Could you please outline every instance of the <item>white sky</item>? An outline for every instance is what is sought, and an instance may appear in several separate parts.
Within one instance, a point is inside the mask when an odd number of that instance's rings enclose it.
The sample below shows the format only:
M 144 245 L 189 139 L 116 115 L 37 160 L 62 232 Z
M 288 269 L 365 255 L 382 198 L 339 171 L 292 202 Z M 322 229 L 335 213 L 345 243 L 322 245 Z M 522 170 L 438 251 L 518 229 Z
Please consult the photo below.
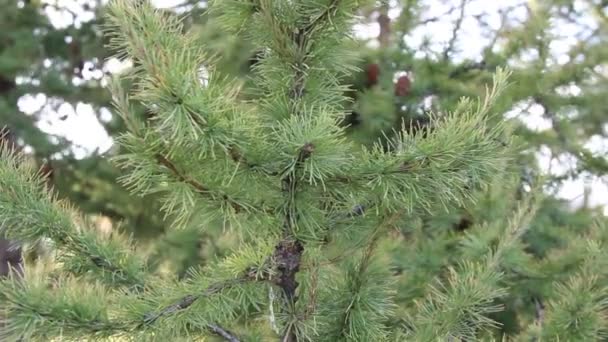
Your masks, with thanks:
M 22 112 L 28 115 L 38 113 L 43 118 L 38 125 L 45 132 L 66 138 L 75 144 L 74 152 L 77 157 L 83 157 L 95 151 L 105 152 L 114 144 L 99 122 L 92 106 L 81 102 L 75 106 L 50 99 L 43 94 L 30 94 L 20 99 L 19 106 Z M 471 0 L 461 26 L 455 57 L 461 59 L 478 59 L 482 48 L 488 43 L 490 37 L 485 37 L 475 17 L 484 13 L 489 19 L 487 23 L 491 28 L 496 29 L 500 26 L 500 9 L 527 2 L 534 7 L 535 0 L 504 0 L 500 1 L 478 0 Z M 454 22 L 459 14 L 456 10 L 450 15 L 444 15 L 450 8 L 461 0 L 428 0 L 429 10 L 424 17 L 432 17 L 441 15 L 441 19 L 419 27 L 406 37 L 407 43 L 413 46 L 420 46 L 427 37 L 432 43 L 429 48 L 440 51 L 450 39 Z M 586 187 L 591 190 L 590 205 L 605 205 L 605 213 L 608 214 L 608 191 L 607 180 L 588 177 L 565 182 L 558 192 L 558 196 L 570 200 L 574 206 L 581 205 Z M 82 10 L 82 3 L 89 3 L 94 6 L 94 0 L 43 0 L 43 2 L 55 4 L 57 8 L 47 7 L 47 13 L 55 27 L 65 27 L 93 19 L 93 14 Z M 563 54 L 573 44 L 577 42 L 577 35 L 584 31 L 580 26 L 568 23 L 559 23 L 559 31 L 553 32 L 558 39 L 550 47 L 555 63 L 559 64 L 567 62 Z M 520 108 L 508 113 L 508 117 L 517 117 L 530 128 L 539 131 L 550 129 L 552 125 L 550 120 L 544 117 L 541 106 L 527 106 L 523 103 Z M 575 159 L 564 155 L 554 159 L 550 154 L 548 148 L 542 148 L 538 155 L 539 162 L 546 172 L 562 174 L 575 165 Z M 608 140 L 599 136 L 590 137 L 587 146 L 594 152 L 608 155 Z M 355 26 L 355 31 L 358 36 L 372 38 L 377 36 L 379 29 L 377 24 Z M 99 70 L 84 73 L 84 79 L 74 79 L 74 83 L 81 83 L 91 79 L 100 79 L 104 74 Z M 151 0 L 157 7 L 172 7 L 181 4 L 184 0 Z M 515 20 L 522 20 L 528 13 L 521 7 L 508 17 Z M 106 65 L 106 70 L 116 70 L 121 67 L 114 61 L 109 61 Z M 112 114 L 106 108 L 100 116 L 102 120 L 111 120 Z M 574 7 L 584 6 L 584 2 L 574 0 Z M 398 11 L 393 11 L 388 14 L 393 17 L 398 16 Z M 589 26 L 595 25 L 593 19 L 584 23 Z M 564 90 L 577 94 L 578 88 Z M 56 10 L 65 7 L 70 11 Z M 74 17 L 70 12 L 79 14 Z

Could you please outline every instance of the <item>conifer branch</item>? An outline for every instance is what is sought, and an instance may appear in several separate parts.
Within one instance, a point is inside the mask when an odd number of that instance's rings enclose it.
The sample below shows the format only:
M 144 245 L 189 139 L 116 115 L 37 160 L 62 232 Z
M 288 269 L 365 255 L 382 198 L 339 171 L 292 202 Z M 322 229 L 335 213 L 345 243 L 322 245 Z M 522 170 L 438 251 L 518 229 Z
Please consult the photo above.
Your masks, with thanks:
M 410 212 L 415 206 L 425 208 L 432 200 L 444 203 L 458 198 L 463 199 L 469 197 L 474 187 L 481 185 L 490 180 L 500 162 L 508 158 L 508 151 L 498 139 L 503 133 L 503 127 L 499 124 L 487 129 L 491 106 L 507 85 L 506 79 L 510 73 L 499 69 L 495 76 L 492 87 L 487 89 L 486 96 L 475 103 L 463 98 L 454 112 L 441 116 L 434 114 L 432 127 L 428 126 L 411 134 L 404 129 L 390 142 L 390 149 L 387 153 L 379 143 L 365 153 L 358 172 L 352 172 L 347 177 L 354 184 L 360 184 L 363 189 L 360 196 L 365 202 L 388 205 L 394 209 L 406 207 Z
M 167 206 L 162 208 L 169 214 L 178 213 L 176 221 L 183 222 L 192 214 L 189 210 L 194 203 L 193 199 L 198 196 L 213 206 L 224 209 L 232 209 L 232 212 L 223 212 L 227 215 L 253 212 L 271 214 L 275 213 L 275 208 L 261 203 L 255 203 L 252 199 L 244 200 L 237 198 L 238 194 L 232 196 L 238 189 L 220 186 L 212 187 L 196 179 L 188 173 L 188 162 L 186 158 L 200 158 L 199 160 L 215 163 L 191 154 L 186 146 L 173 147 L 174 151 L 169 148 L 166 143 L 158 141 L 161 139 L 158 135 L 139 132 L 130 132 L 121 137 L 120 143 L 128 149 L 130 153 L 113 158 L 117 165 L 131 171 L 130 175 L 122 177 L 121 181 L 130 187 L 132 192 L 137 192 L 143 195 L 156 192 L 168 193 Z M 175 189 L 162 186 L 163 182 L 186 185 L 182 189 L 187 189 L 188 198 L 172 197 Z M 188 156 L 179 160 L 171 159 L 175 154 Z M 267 176 L 266 170 L 259 168 Z M 197 196 L 190 196 L 190 191 Z M 252 171 L 258 167 L 251 167 Z M 156 176 L 151 179 L 150 174 Z
M 145 105 L 155 115 L 150 122 L 157 131 L 167 135 L 172 141 L 172 146 L 181 146 L 194 144 L 208 153 L 214 153 L 213 148 L 218 147 L 225 148 L 233 144 L 235 139 L 242 139 L 238 132 L 228 130 L 222 122 L 238 119 L 239 113 L 234 113 L 230 104 L 236 97 L 237 91 L 236 84 L 221 78 L 211 77 L 202 82 L 201 70 L 209 67 L 210 60 L 198 44 L 193 43 L 195 38 L 192 34 L 184 34 L 181 20 L 153 7 L 148 1 L 111 1 L 108 6 L 108 15 L 106 29 L 110 41 L 109 47 L 120 52 L 117 57 L 121 58 L 128 57 L 134 59 L 136 66 L 133 71 L 133 75 L 140 79 L 133 91 L 133 98 Z M 247 126 L 235 129 L 248 130 Z
M 323 11 L 316 16 L 307 24 L 302 28 L 299 37 L 305 37 L 311 35 L 314 30 L 323 23 L 327 22 L 331 22 L 331 17 L 335 15 L 337 11 L 340 0 L 332 0 Z M 301 40 L 297 40 L 298 42 Z
M 323 23 L 330 20 L 337 10 L 340 0 L 332 0 L 332 2 L 319 14 L 310 20 L 310 22 L 301 28 L 298 28 L 293 36 L 293 39 L 297 47 L 300 54 L 296 62 L 294 76 L 294 82 L 292 88 L 289 93 L 292 99 L 295 101 L 304 96 L 304 85 L 306 74 L 305 72 L 307 61 L 309 57 L 309 50 L 308 41 L 310 37 L 319 26 Z
M 200 195 L 209 196 L 212 200 L 216 196 L 218 196 L 227 203 L 234 209 L 236 213 L 242 212 L 247 210 L 249 206 L 245 207 L 238 202 L 232 199 L 226 194 L 219 194 L 211 190 L 202 184 L 195 180 L 189 177 L 182 173 L 172 161 L 166 156 L 158 152 L 155 156 L 159 164 L 165 167 L 170 170 L 173 175 L 181 182 L 183 182 L 193 187 L 197 193 L 202 194 Z
M 369 279 L 365 279 L 365 275 L 372 260 L 378 241 L 387 228 L 395 224 L 396 221 L 402 216 L 403 212 L 395 212 L 378 224 L 372 233 L 357 267 L 354 271 L 352 278 L 354 279 L 354 283 L 350 288 L 350 293 L 351 299 L 349 304 L 344 311 L 343 317 L 339 322 L 341 326 L 339 330 L 341 337 L 346 338 L 351 335 L 347 328 L 352 326 L 350 321 L 353 310 L 362 310 L 355 303 L 360 296 L 360 292 L 366 281 L 369 282 Z
M 236 164 L 245 166 L 247 168 L 253 171 L 261 173 L 268 176 L 277 176 L 281 173 L 277 172 L 270 171 L 259 165 L 248 160 L 236 146 L 230 146 L 227 152 L 230 157 Z
M 150 325 L 162 317 L 174 314 L 177 312 L 187 309 L 198 300 L 205 297 L 211 296 L 225 290 L 242 283 L 251 279 L 243 277 L 231 280 L 215 283 L 207 287 L 205 291 L 199 294 L 190 294 L 183 297 L 174 303 L 156 312 L 152 312 L 144 315 L 142 325 Z
M 100 271 L 100 276 L 110 283 L 140 288 L 143 284 L 142 261 L 131 255 L 131 244 L 122 242 L 119 234 L 114 234 L 108 239 L 101 238 L 86 225 L 86 221 L 76 212 L 59 201 L 45 184 L 43 176 L 26 164 L 23 156 L 16 154 L 4 144 L 0 144 L 0 220 L 3 232 L 9 237 L 21 241 L 38 241 L 44 238 L 48 238 L 55 242 L 62 252 L 60 256 L 67 265 L 69 270 L 78 274 L 84 274 L 93 269 Z M 83 223 L 85 227 L 78 227 L 74 219 Z
M 606 253 L 605 243 L 587 237 L 585 244 L 584 257 L 579 269 L 565 281 L 554 284 L 554 288 L 556 293 L 555 297 L 548 301 L 546 313 L 542 328 L 542 340 L 554 340 L 589 341 L 600 340 L 608 334 L 608 321 L 606 321 L 606 313 L 608 309 L 608 288 L 605 283 L 606 275 L 605 267 Z
M 145 290 L 138 293 L 109 291 L 106 287 L 89 285 L 83 287 L 78 285 L 78 278 L 59 278 L 55 284 L 57 288 L 49 293 L 47 287 L 49 283 L 36 279 L 26 279 L 24 286 L 8 281 L 0 282 L 1 297 L 12 305 L 6 309 L 10 314 L 9 324 L 16 326 L 24 324 L 39 334 L 37 325 L 30 323 L 38 317 L 44 316 L 44 327 L 50 327 L 59 331 L 68 328 L 73 335 L 79 337 L 94 334 L 98 336 L 112 336 L 127 335 L 135 331 L 144 331 L 161 318 L 175 320 L 178 313 L 188 309 L 195 303 L 248 282 L 268 280 L 268 274 L 259 265 L 268 249 L 257 246 L 258 250 L 248 249 L 256 255 L 246 253 L 236 254 L 226 259 L 222 266 L 208 271 L 222 274 L 235 272 L 242 267 L 234 264 L 239 258 L 253 266 L 246 267 L 239 277 L 222 281 L 213 282 L 196 293 L 200 283 L 208 281 L 201 275 L 193 274 L 193 278 L 187 283 L 163 285 L 150 284 Z M 142 316 L 129 314 L 123 318 L 124 308 L 165 302 L 161 297 L 165 295 L 170 296 L 177 291 L 193 293 L 183 296 L 171 304 L 158 311 L 150 312 Z M 230 333 L 215 322 L 206 324 L 208 330 L 227 339 Z M 108 305 L 110 300 L 115 301 L 120 306 L 114 310 L 112 306 L 100 308 L 94 305 Z M 40 295 L 47 297 L 51 305 L 47 310 L 47 301 L 39 299 Z M 212 322 L 218 319 L 210 312 L 211 316 L 207 320 Z M 164 324 L 152 329 L 166 329 L 168 325 Z M 49 336 L 55 336 L 55 330 L 51 330 Z M 86 292 L 86 296 L 79 295 L 80 292 Z M 83 298 L 91 300 L 83 303 Z M 215 296 L 221 302 L 222 298 Z
M 481 261 L 465 260 L 458 269 L 451 267 L 449 271 L 448 284 L 439 283 L 439 287 L 433 286 L 431 295 L 423 302 L 419 303 L 417 315 L 414 322 L 415 330 L 412 336 L 413 340 L 430 340 L 465 339 L 474 338 L 479 329 L 485 329 L 497 326 L 496 322 L 489 318 L 488 314 L 502 310 L 501 306 L 494 303 L 496 299 L 504 297 L 507 293 L 505 289 L 500 282 L 504 275 L 500 270 L 506 254 L 511 251 L 522 236 L 529 228 L 529 224 L 538 208 L 541 196 L 527 198 L 519 205 L 512 218 L 507 221 L 495 248 L 486 252 Z
M 5 314 L 3 321 L 4 325 L 0 333 L 0 339 L 13 341 L 28 340 L 33 337 L 47 339 L 51 336 L 60 336 L 64 338 L 78 340 L 83 336 L 100 338 L 119 335 L 129 331 L 130 323 L 123 320 L 113 320 L 106 315 L 109 296 L 108 292 L 105 288 L 94 283 L 86 286 L 77 286 L 77 278 L 59 278 L 55 284 L 57 286 L 50 291 L 48 282 L 33 278 L 31 273 L 26 273 L 26 277 L 23 282 L 18 283 L 5 279 L 0 282 L 0 296 Z
M 113 282 L 131 287 L 130 289 L 137 292 L 142 290 L 144 286 L 144 281 L 143 277 L 133 273 L 133 271 L 128 270 L 123 267 L 118 265 L 108 258 L 102 256 L 92 251 L 89 245 L 82 240 L 71 236 L 68 235 L 64 236 L 59 236 L 54 240 L 60 243 L 60 247 L 64 247 L 77 255 L 81 255 L 90 261 L 95 266 L 101 270 L 110 274 Z M 138 271 L 143 273 L 143 269 Z
M 315 65 L 315 61 L 318 57 L 317 52 L 323 42 L 319 38 L 323 35 L 319 32 L 327 33 L 327 26 L 334 27 L 349 20 L 339 20 L 339 14 L 349 12 L 351 8 L 340 10 L 340 6 L 345 2 L 338 0 L 332 0 L 321 8 L 317 5 L 302 4 L 300 18 L 293 23 L 286 23 L 279 20 L 273 10 L 275 6 L 271 1 L 260 1 L 260 11 L 266 23 L 275 29 L 268 43 L 271 53 L 266 55 L 271 58 L 278 58 L 289 68 L 290 80 L 287 84 L 283 84 L 275 89 L 275 85 L 268 84 L 274 89 L 266 89 L 268 96 L 272 97 L 277 94 L 270 93 L 276 91 L 289 99 L 289 115 L 300 115 L 304 113 L 303 106 L 316 102 L 321 105 L 326 106 L 330 104 L 325 98 L 329 99 L 333 102 L 340 97 L 342 92 L 333 75 L 326 77 L 325 84 L 322 85 L 324 92 L 317 97 L 307 96 L 311 94 L 311 89 L 306 89 L 308 79 L 316 77 L 310 75 L 319 71 L 322 65 Z M 262 77 L 261 83 L 267 82 L 261 74 L 264 69 L 273 67 L 264 65 L 257 70 Z M 315 93 L 320 89 L 313 89 Z M 352 5 L 353 4 L 346 4 L 345 7 Z
M 295 294 L 298 286 L 296 275 L 300 269 L 300 264 L 305 245 L 296 236 L 299 217 L 295 199 L 299 191 L 300 182 L 303 178 L 301 172 L 306 167 L 305 163 L 315 151 L 316 147 L 312 142 L 306 142 L 297 152 L 295 157 L 284 170 L 281 180 L 283 192 L 286 200 L 285 211 L 285 217 L 283 227 L 284 238 L 277 245 L 273 254 L 273 263 L 277 268 L 277 275 L 274 281 L 283 291 L 286 301 L 286 309 L 292 310 L 297 299 Z M 335 14 L 339 1 L 333 1 L 326 10 L 315 16 L 305 25 L 295 29 L 295 32 L 289 36 L 295 45 L 295 50 L 292 55 L 285 57 L 293 61 L 290 70 L 294 73 L 289 77 L 293 80 L 286 92 L 290 100 L 289 115 L 298 116 L 306 123 L 307 118 L 302 118 L 303 113 L 300 109 L 303 105 L 303 99 L 306 94 L 305 83 L 308 74 L 306 70 L 312 47 L 309 43 L 312 35 L 324 20 L 329 20 Z M 297 321 L 301 319 L 294 312 L 291 322 L 285 327 L 282 336 L 284 341 L 296 341 Z M 285 38 L 278 36 L 274 39 L 281 40 Z M 313 118 L 314 113 L 309 117 Z
M 177 179 L 182 182 L 186 183 L 190 185 L 200 193 L 204 194 L 210 192 L 205 186 L 190 178 L 180 172 L 172 161 L 162 154 L 158 153 L 155 156 L 157 161 L 163 166 L 170 170 Z
M 59 286 L 56 290 L 61 292 L 50 294 L 40 290 L 47 286 L 46 282 L 31 278 L 25 280 L 25 287 L 7 280 L 0 281 L 1 296 L 2 301 L 11 305 L 7 309 L 9 313 L 8 326 L 18 323 L 20 319 L 34 320 L 41 319 L 45 322 L 45 326 L 58 330 L 61 335 L 66 328 L 75 337 L 96 335 L 106 337 L 111 336 L 126 335 L 137 329 L 144 329 L 152 324 L 162 317 L 170 316 L 188 308 L 196 301 L 202 298 L 211 296 L 251 279 L 242 278 L 215 283 L 209 286 L 202 294 L 185 296 L 175 303 L 158 312 L 146 314 L 143 320 L 130 318 L 123 319 L 109 315 L 110 310 L 98 308 L 87 312 L 91 305 L 107 305 L 107 302 L 95 300 L 89 304 L 82 301 L 100 296 L 106 301 L 110 298 L 110 292 L 102 287 L 87 286 L 83 288 L 75 286 L 77 279 L 61 279 Z M 216 323 L 211 323 L 206 325 L 210 331 L 221 336 L 228 341 L 239 340 Z M 137 298 L 128 293 L 124 294 L 123 300 L 139 302 L 151 293 L 142 292 L 137 294 Z M 30 332 L 10 330 L 10 333 L 28 334 Z M 46 301 L 41 301 L 37 296 L 47 296 Z M 0 336 L 4 336 L 7 332 L 1 331 Z M 28 328 L 35 325 L 29 323 Z M 56 333 L 49 331 L 44 333 Z

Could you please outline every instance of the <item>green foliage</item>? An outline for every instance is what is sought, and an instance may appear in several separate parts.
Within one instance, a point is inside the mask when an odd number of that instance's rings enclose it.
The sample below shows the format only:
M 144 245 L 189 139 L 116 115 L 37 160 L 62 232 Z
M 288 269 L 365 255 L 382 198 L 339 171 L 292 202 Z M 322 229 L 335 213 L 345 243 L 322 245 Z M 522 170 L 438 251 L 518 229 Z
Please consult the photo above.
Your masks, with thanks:
M 73 338 L 78 336 L 89 335 L 93 338 L 107 336 L 115 330 L 113 325 L 105 314 L 106 306 L 110 303 L 108 295 L 102 287 L 91 284 L 87 287 L 77 286 L 75 278 L 56 282 L 53 296 L 49 296 L 49 288 L 45 281 L 27 278 L 25 288 L 17 283 L 3 282 L 2 287 L 2 299 L 7 309 L 14 313 L 11 317 L 11 321 L 2 333 L 3 338 L 13 340 L 19 336 L 31 340 L 44 340 L 48 337 L 62 336 L 66 338 Z M 88 298 L 84 302 L 83 298 Z
M 25 241 L 35 244 L 46 238 L 55 243 L 59 248 L 61 260 L 67 270 L 78 275 L 94 274 L 113 284 L 133 286 L 141 286 L 143 274 L 141 268 L 141 262 L 129 246 L 128 242 L 123 242 L 120 236 L 116 234 L 108 238 L 96 234 L 85 220 L 79 217 L 75 210 L 48 193 L 40 174 L 33 171 L 32 167 L 24 162 L 23 158 L 13 156 L 10 150 L 3 145 L 0 151 L 0 185 L 3 195 L 0 199 L 0 220 L 4 234 L 7 238 L 19 241 Z
M 86 214 L 99 214 L 116 221 L 114 226 L 143 238 L 162 232 L 164 221 L 157 214 L 157 208 L 146 203 L 153 198 L 138 199 L 117 184 L 118 168 L 108 162 L 102 151 L 90 151 L 84 156 L 77 153 L 83 153 L 83 147 L 65 137 L 54 133 L 61 124 L 86 115 L 76 109 L 90 105 L 95 117 L 90 118 L 111 136 L 125 130 L 124 123 L 115 115 L 108 117 L 111 97 L 103 87 L 103 77 L 107 70 L 106 60 L 109 54 L 98 26 L 103 22 L 103 7 L 98 2 L 62 3 L 49 3 L 45 1 L 24 1 L 2 0 L 0 19 L 0 130 L 7 128 L 10 133 L 10 139 L 34 157 L 37 164 L 45 166 L 52 174 L 50 182 L 56 190 L 58 198 L 67 199 Z M 63 115 L 55 112 L 72 106 L 78 111 L 73 114 Z M 55 20 L 57 16 L 64 18 L 59 22 Z

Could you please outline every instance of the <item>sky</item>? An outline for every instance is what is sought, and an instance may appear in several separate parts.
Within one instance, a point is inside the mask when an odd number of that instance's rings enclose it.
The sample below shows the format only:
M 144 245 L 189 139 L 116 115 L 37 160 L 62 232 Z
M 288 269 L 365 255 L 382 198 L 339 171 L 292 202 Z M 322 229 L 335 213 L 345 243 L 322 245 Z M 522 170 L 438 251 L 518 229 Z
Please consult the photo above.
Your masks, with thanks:
M 98 120 L 93 107 L 82 102 L 74 106 L 63 103 L 50 103 L 44 94 L 25 95 L 19 102 L 20 110 L 28 116 L 38 112 L 43 118 L 39 124 L 40 128 L 47 133 L 66 138 L 74 144 L 74 154 L 81 158 L 95 151 L 102 153 L 111 148 L 114 143 Z M 529 6 L 534 6 L 535 0 L 503 0 L 499 1 L 479 0 L 470 0 L 456 45 L 455 59 L 477 59 L 482 49 L 490 38 L 485 37 L 476 17 L 483 14 L 488 18 L 487 23 L 491 28 L 497 29 L 500 25 L 500 10 L 509 7 L 527 2 Z M 440 17 L 441 19 L 419 27 L 405 37 L 410 46 L 420 46 L 420 54 L 424 54 L 423 44 L 428 37 L 431 42 L 430 49 L 441 49 L 451 37 L 453 25 L 458 15 L 458 10 L 448 14 L 450 8 L 461 0 L 428 0 L 429 7 L 425 17 Z M 581 205 L 586 187 L 591 190 L 590 205 L 604 205 L 606 215 L 608 212 L 608 180 L 589 177 L 582 177 L 578 179 L 566 181 L 558 191 L 557 196 L 570 200 L 573 206 Z M 81 4 L 93 0 L 42 0 L 57 5 L 47 7 L 47 14 L 55 27 L 64 27 L 93 19 L 93 14 L 82 10 Z M 560 39 L 550 46 L 551 52 L 558 64 L 567 62 L 563 53 L 579 39 L 575 38 L 587 28 L 565 22 L 558 25 L 560 30 L 552 33 Z M 552 128 L 551 120 L 543 116 L 543 108 L 523 103 L 505 116 L 519 119 L 531 129 L 540 131 Z M 539 165 L 547 172 L 554 174 L 562 174 L 575 165 L 575 158 L 563 155 L 553 159 L 547 148 L 541 148 L 538 154 Z M 380 28 L 375 23 L 355 25 L 356 36 L 367 38 L 377 37 Z M 587 146 L 592 152 L 608 154 L 608 141 L 604 138 L 597 136 L 590 138 Z M 84 73 L 84 80 L 74 80 L 74 82 L 84 82 L 88 79 L 103 79 L 102 70 L 91 70 Z M 164 8 L 174 7 L 184 0 L 151 0 L 156 6 Z M 109 60 L 104 68 L 111 72 L 116 72 L 125 67 L 115 60 Z M 510 14 L 511 20 L 522 20 L 526 15 L 526 9 L 521 6 Z M 111 120 L 112 114 L 108 109 L 102 109 L 100 120 Z M 564 90 L 575 95 L 579 91 L 575 86 Z M 389 14 L 393 19 L 399 15 L 399 10 L 392 10 Z M 593 20 L 586 21 L 582 18 L 584 26 L 594 26 Z M 574 0 L 574 6 L 584 6 L 584 1 Z M 62 11 L 55 9 L 66 7 L 70 11 Z

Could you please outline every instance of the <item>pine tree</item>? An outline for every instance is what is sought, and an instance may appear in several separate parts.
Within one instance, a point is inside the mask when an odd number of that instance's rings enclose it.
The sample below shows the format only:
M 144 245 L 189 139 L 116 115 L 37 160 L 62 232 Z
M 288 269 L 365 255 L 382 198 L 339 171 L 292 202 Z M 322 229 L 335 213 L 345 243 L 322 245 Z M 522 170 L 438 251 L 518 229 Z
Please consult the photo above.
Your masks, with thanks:
M 606 231 L 600 222 L 585 231 L 565 231 L 568 247 L 533 251 L 544 257 L 537 261 L 521 238 L 535 230 L 532 218 L 552 203 L 538 197 L 539 187 L 527 192 L 508 166 L 514 157 L 509 128 L 501 119 L 501 94 L 507 93 L 507 73 L 499 68 L 481 100 L 462 99 L 449 110 L 433 113 L 423 127 L 400 126 L 385 140 L 364 148 L 349 140 L 344 124 L 348 90 L 344 85 L 356 62 L 347 36 L 361 1 L 343 0 L 268 1 L 223 0 L 212 3 L 222 27 L 242 35 L 261 51 L 245 94 L 239 82 L 219 72 L 218 64 L 176 18 L 142 1 L 117 1 L 110 2 L 107 33 L 120 58 L 130 58 L 136 67 L 126 76 L 135 85 L 125 91 L 119 79 L 111 87 L 116 108 L 129 130 L 119 140 L 126 153 L 115 159 L 126 171 L 123 181 L 137 195 L 157 195 L 173 228 L 224 229 L 237 237 L 238 247 L 181 280 L 154 273 L 133 242 L 117 234 L 102 236 L 90 229 L 90 223 L 70 205 L 56 198 L 26 159 L 5 146 L 0 155 L 0 223 L 9 238 L 31 242 L 49 238 L 56 247 L 59 264 L 28 271 L 23 282 L 7 279 L 0 283 L 7 327 L 2 333 L 7 340 L 166 339 L 196 340 L 212 334 L 229 341 L 254 340 L 311 341 L 456 340 L 489 339 L 498 326 L 496 315 L 532 288 L 544 298 L 523 318 L 522 338 L 597 339 L 605 334 L 604 243 Z M 429 220 L 452 207 L 490 198 L 501 198 L 501 206 L 477 207 L 473 225 L 462 234 L 440 229 Z M 150 114 L 148 120 L 133 114 L 133 107 L 142 104 Z M 554 268 L 550 278 L 538 271 Z
M 353 108 L 351 137 L 366 144 L 384 135 L 391 135 L 391 128 L 410 122 L 414 128 L 427 125 L 429 108 L 441 111 L 453 108 L 461 96 L 476 96 L 498 66 L 508 64 L 512 72 L 510 80 L 515 86 L 507 88 L 494 107 L 497 112 L 507 113 L 518 140 L 526 143 L 509 165 L 520 178 L 513 181 L 520 184 L 509 191 L 501 190 L 498 196 L 482 192 L 476 195 L 476 202 L 452 207 L 444 215 L 437 209 L 417 216 L 418 226 L 424 239 L 413 255 L 396 248 L 391 254 L 402 302 L 409 303 L 424 296 L 428 282 L 435 276 L 443 274 L 443 269 L 462 260 L 454 254 L 453 243 L 472 233 L 476 234 L 484 224 L 509 215 L 509 204 L 519 197 L 534 176 L 546 172 L 548 160 L 559 165 L 545 176 L 545 192 L 556 194 L 563 182 L 582 177 L 605 181 L 606 158 L 597 142 L 606 137 L 606 117 L 600 108 L 607 79 L 599 66 L 605 61 L 606 4 L 601 2 L 566 2 L 548 0 L 505 5 L 497 14 L 501 20 L 495 25 L 485 25 L 492 22 L 491 16 L 480 11 L 480 2 L 468 1 L 445 3 L 446 12 L 436 18 L 429 14 L 439 2 L 427 1 L 410 1 L 395 6 L 402 11 L 388 23 L 382 24 L 393 43 L 388 46 L 371 47 L 364 54 L 367 60 L 363 66 L 376 65 L 380 76 L 374 86 L 358 85 Z M 573 240 L 586 245 L 587 234 L 594 218 L 604 219 L 606 210 L 589 200 L 588 191 L 580 208 L 574 208 L 568 201 L 552 197 L 544 198 L 523 240 L 517 263 L 506 269 L 511 293 L 498 301 L 503 307 L 502 312 L 490 315 L 500 324 L 488 338 L 501 339 L 503 334 L 519 341 L 521 331 L 527 329 L 530 318 L 543 325 L 547 303 L 561 298 L 554 285 L 576 276 L 573 262 L 588 252 L 578 247 L 570 252 Z M 451 38 L 442 45 L 434 36 L 418 45 L 412 36 L 421 26 L 451 22 Z M 476 22 L 483 34 L 481 53 L 464 61 L 461 53 L 469 55 L 470 38 L 465 32 L 463 24 Z M 396 82 L 394 75 L 405 74 L 411 80 L 407 96 L 392 96 Z M 525 122 L 533 116 L 544 121 L 540 128 Z M 486 243 L 495 241 L 497 231 L 484 233 Z M 535 154 L 540 151 L 546 156 L 537 162 Z M 583 185 L 578 189 L 569 188 L 583 194 Z M 570 165 L 559 170 L 564 161 Z M 412 229 L 401 228 L 404 235 Z M 503 189 L 505 181 L 495 186 Z M 568 258 L 557 257 L 563 252 Z M 593 189 L 601 197 L 601 190 Z M 420 265 L 411 262 L 419 259 Z

